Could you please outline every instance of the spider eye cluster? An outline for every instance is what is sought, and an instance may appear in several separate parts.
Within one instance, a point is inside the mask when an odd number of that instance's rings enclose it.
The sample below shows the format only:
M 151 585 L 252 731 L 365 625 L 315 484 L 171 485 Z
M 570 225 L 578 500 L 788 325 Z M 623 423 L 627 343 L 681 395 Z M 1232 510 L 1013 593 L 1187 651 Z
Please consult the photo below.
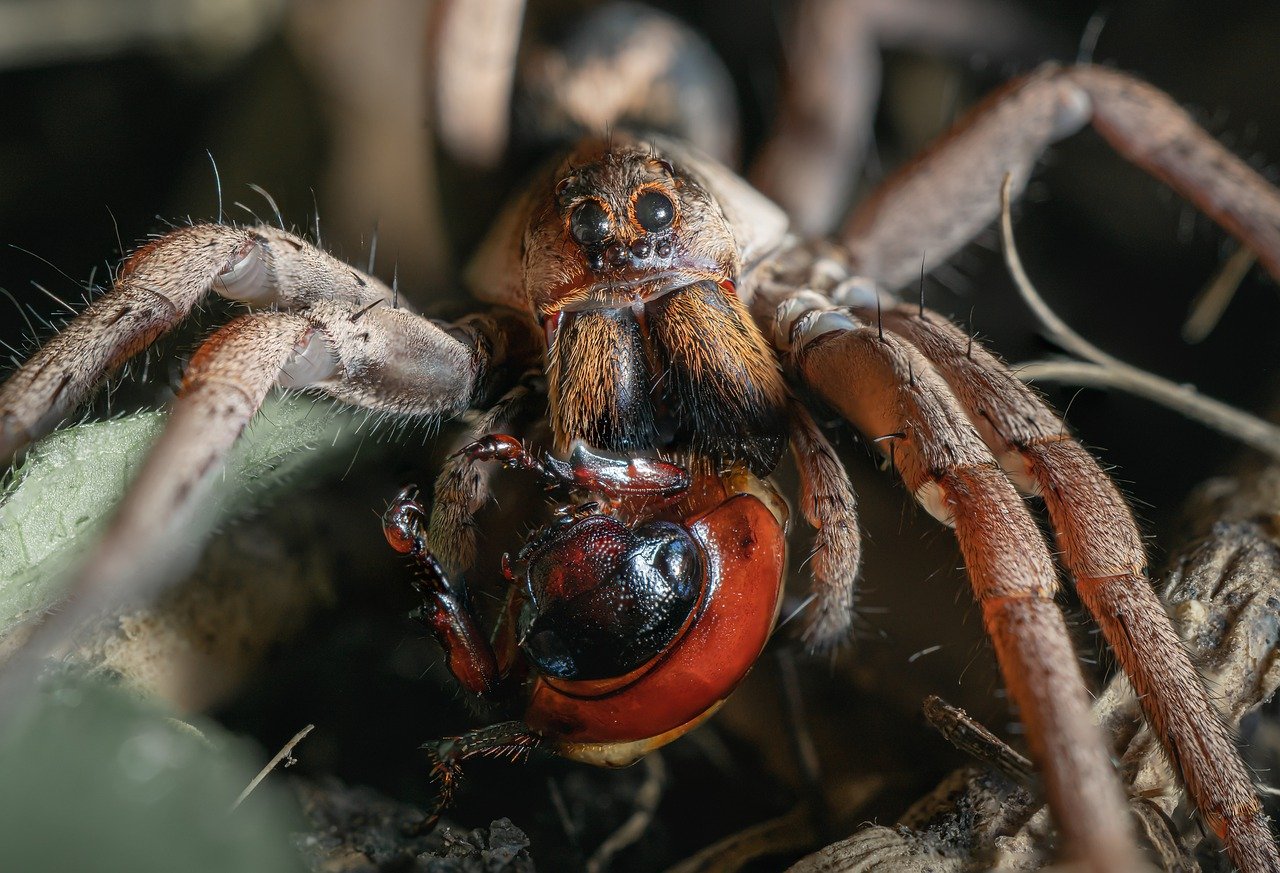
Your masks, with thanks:
M 636 269 L 650 269 L 650 259 L 655 254 L 662 259 L 669 257 L 673 250 L 672 241 L 666 238 L 676 219 L 677 205 L 670 194 L 657 188 L 643 185 L 632 191 L 629 203 L 624 207 L 618 204 L 611 207 L 606 199 L 598 194 L 589 194 L 571 207 L 568 216 L 568 231 L 574 242 L 583 250 L 590 268 L 599 272 L 607 267 L 619 269 L 629 265 Z M 567 179 L 561 181 L 556 190 L 557 197 L 566 197 Z

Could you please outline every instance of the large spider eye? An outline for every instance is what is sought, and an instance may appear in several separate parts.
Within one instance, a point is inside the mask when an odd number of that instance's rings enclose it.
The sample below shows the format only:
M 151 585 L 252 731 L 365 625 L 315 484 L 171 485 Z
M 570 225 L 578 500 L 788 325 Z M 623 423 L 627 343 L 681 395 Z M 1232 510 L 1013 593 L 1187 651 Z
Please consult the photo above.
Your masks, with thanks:
M 570 229 L 574 238 L 582 245 L 596 245 L 608 238 L 612 230 L 608 213 L 601 204 L 593 200 L 588 200 L 574 209 L 570 221 Z
M 635 211 L 637 219 L 641 225 L 646 231 L 653 232 L 659 231 L 669 226 L 674 218 L 674 207 L 672 201 L 663 193 L 656 191 L 649 191 L 637 199 L 635 203 Z

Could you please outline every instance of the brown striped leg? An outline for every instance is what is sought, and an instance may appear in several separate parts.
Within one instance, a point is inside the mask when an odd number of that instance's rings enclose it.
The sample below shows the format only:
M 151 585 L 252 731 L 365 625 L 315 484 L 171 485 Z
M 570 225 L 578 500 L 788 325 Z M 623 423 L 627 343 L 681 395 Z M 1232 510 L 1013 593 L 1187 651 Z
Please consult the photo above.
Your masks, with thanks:
M 177 325 L 210 290 L 219 277 L 232 272 L 254 245 L 248 231 L 207 225 L 181 229 L 136 251 L 121 267 L 113 289 L 94 301 L 0 387 L 0 463 L 5 463 L 19 450 L 54 427 L 102 378 Z
M 943 316 L 904 305 L 884 312 L 884 326 L 905 338 L 933 362 L 988 445 L 1021 489 L 1044 497 L 1064 563 L 1074 579 L 1082 601 L 1092 613 L 1137 692 L 1139 700 L 1207 824 L 1223 840 L 1234 863 L 1244 871 L 1280 869 L 1280 858 L 1248 773 L 1146 575 L 1146 557 L 1128 505 L 1091 455 L 1070 437 L 1063 422 L 1005 366 Z M 874 313 L 854 312 L 866 320 Z
M 855 495 L 847 473 L 830 445 L 804 406 L 792 401 L 791 449 L 800 475 L 800 510 L 805 519 L 817 531 L 809 562 L 815 604 L 809 614 L 804 636 L 807 644 L 816 651 L 826 651 L 848 641 L 854 613 L 861 548 Z
M 1015 193 L 1021 191 L 1045 148 L 1090 124 L 1123 156 L 1173 188 L 1239 239 L 1275 277 L 1280 278 L 1280 191 L 1199 127 L 1167 94 L 1129 75 L 1094 66 L 1046 67 L 999 90 L 963 118 L 944 138 L 885 182 L 851 217 L 840 234 L 852 252 L 856 272 L 894 290 L 917 280 L 923 260 L 926 270 L 938 266 L 990 224 L 1000 212 L 999 190 L 1006 172 L 1012 174 Z
M 490 481 L 493 468 L 464 454 L 456 454 L 445 461 L 435 481 L 427 537 L 429 549 L 441 563 L 446 573 L 455 575 L 465 572 L 475 563 L 477 551 L 475 514 L 488 502 L 491 493 Z
M 177 229 L 140 248 L 122 264 L 113 287 L 89 305 L 0 386 L 0 464 L 6 464 L 18 451 L 54 427 L 108 375 L 176 326 L 211 292 L 255 306 L 293 308 L 322 299 L 368 304 L 376 300 L 392 301 L 392 292 L 380 282 L 353 269 L 289 233 L 273 228 L 240 228 L 207 224 Z
M 167 424 L 74 584 L 73 591 L 108 591 L 127 585 L 133 592 L 168 563 L 159 557 L 184 541 L 183 530 L 235 441 L 279 380 L 298 387 L 309 385 L 366 407 L 402 413 L 439 416 L 455 414 L 467 407 L 475 380 L 469 348 L 425 320 L 403 310 L 381 309 L 353 322 L 360 309 L 353 304 L 323 303 L 299 313 L 265 312 L 240 316 L 213 334 L 192 357 Z
M 97 544 L 92 548 L 71 581 L 68 599 L 41 624 L 0 675 L 0 707 L 26 684 L 41 659 L 76 633 L 88 618 L 127 599 L 146 596 L 172 576 L 176 565 L 191 558 L 201 538 L 188 528 L 229 450 L 274 385 L 310 386 L 364 407 L 403 415 L 444 416 L 458 414 L 467 407 L 488 361 L 474 349 L 422 318 L 404 310 L 347 303 L 323 302 L 299 312 L 262 312 L 239 317 L 215 333 L 193 356 L 168 422 Z
M 307 348 L 311 327 L 306 319 L 296 314 L 264 313 L 237 318 L 212 336 L 192 357 L 170 418 L 104 532 L 71 580 L 65 601 L 48 614 L 0 674 L 0 712 L 28 682 L 42 659 L 67 642 L 92 615 L 129 599 L 147 597 L 161 582 L 162 573 L 192 556 L 190 523 L 225 455 L 262 402 L 293 352 Z
M 1057 574 L 1044 541 L 1028 511 L 940 377 L 921 353 L 889 332 L 866 326 L 845 314 L 813 310 L 790 323 L 788 363 L 810 389 L 835 408 L 885 452 L 913 494 L 932 515 L 953 526 L 1007 686 L 1026 727 L 1030 750 L 1044 778 L 1048 799 L 1071 856 L 1096 872 L 1140 869 L 1126 806 L 1103 739 L 1092 721 L 1085 686 L 1062 616 L 1053 600 Z
M 156 553 L 178 547 L 189 519 L 204 497 L 206 483 L 216 474 L 223 459 L 263 401 L 293 352 L 306 347 L 313 330 L 306 318 L 296 314 L 264 313 L 238 317 L 211 336 L 193 355 L 165 426 L 72 589 L 79 598 L 87 591 L 129 583 L 164 563 Z

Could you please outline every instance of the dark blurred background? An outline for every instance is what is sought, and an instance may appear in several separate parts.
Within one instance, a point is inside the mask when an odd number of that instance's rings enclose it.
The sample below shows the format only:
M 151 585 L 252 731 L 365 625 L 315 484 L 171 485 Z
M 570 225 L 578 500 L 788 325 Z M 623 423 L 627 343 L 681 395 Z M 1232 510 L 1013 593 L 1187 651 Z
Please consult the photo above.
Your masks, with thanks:
M 334 253 L 364 265 L 377 227 L 376 271 L 427 310 L 459 311 L 458 265 L 517 170 L 490 174 L 435 159 L 423 81 L 426 8 L 410 0 L 205 3 L 151 0 L 0 0 L 0 290 L 0 361 L 29 348 L 62 315 L 55 297 L 77 308 L 138 242 L 176 222 L 217 219 L 220 206 L 228 220 L 272 220 L 273 208 L 249 184 L 269 192 L 287 223 L 319 234 Z M 858 484 L 868 547 L 863 639 L 835 665 L 802 660 L 797 678 L 768 656 L 719 718 L 666 753 L 670 784 L 645 848 L 619 860 L 628 869 L 657 869 L 724 835 L 790 808 L 798 791 L 781 702 L 783 681 L 797 687 L 831 782 L 825 789 L 853 820 L 891 821 L 905 804 L 960 759 L 916 715 L 923 693 L 941 693 L 1008 737 L 1014 731 L 950 536 L 916 511 L 844 428 L 834 429 Z M 1266 413 L 1275 397 L 1280 299 L 1260 270 L 1251 271 L 1214 334 L 1196 346 L 1179 339 L 1188 304 L 1229 250 L 1220 231 L 1087 132 L 1054 149 L 1033 180 L 1015 228 L 1028 270 L 1056 311 L 1096 344 L 1119 357 L 1247 409 Z M 417 742 L 476 724 L 442 677 L 436 651 L 404 617 L 408 605 L 372 515 L 407 477 L 429 480 L 433 452 L 416 436 L 406 451 L 387 444 L 365 452 L 340 483 L 317 483 L 293 499 L 306 500 L 345 580 L 340 606 L 321 615 L 304 639 L 286 643 L 256 681 L 220 715 L 272 749 L 308 720 L 320 726 L 299 754 L 304 775 L 331 774 L 424 805 L 431 796 Z M 1271 2 L 1134 1 L 1102 9 L 1094 2 L 1022 3 L 1068 60 L 1092 17 L 1107 12 L 1093 57 L 1139 75 L 1171 93 L 1211 131 L 1269 175 L 1280 154 L 1280 8 Z M 1048 386 L 1045 390 L 1084 441 L 1097 449 L 1134 501 L 1156 565 L 1178 543 L 1180 506 L 1192 488 L 1242 452 L 1233 442 L 1132 397 Z M 626 813 L 641 770 L 602 774 L 558 761 L 520 767 L 479 764 L 454 817 L 470 827 L 507 814 L 534 837 L 534 854 L 551 867 L 573 867 Z M 890 53 L 876 133 L 879 162 L 889 168 L 926 143 L 984 92 L 1044 57 L 935 57 L 899 49 Z M 778 91 L 784 3 L 713 1 L 658 4 L 690 23 L 726 59 L 740 100 L 744 155 L 760 144 Z M 990 238 L 925 284 L 930 304 L 967 322 L 998 352 L 1014 363 L 1050 353 L 1012 289 Z M 172 384 L 193 338 L 228 310 L 215 302 L 198 327 L 168 344 L 166 362 L 150 369 L 151 387 L 120 389 L 112 409 L 157 402 Z M 1088 627 L 1079 627 L 1084 657 L 1104 663 Z M 512 536 L 492 534 L 492 552 L 516 546 Z

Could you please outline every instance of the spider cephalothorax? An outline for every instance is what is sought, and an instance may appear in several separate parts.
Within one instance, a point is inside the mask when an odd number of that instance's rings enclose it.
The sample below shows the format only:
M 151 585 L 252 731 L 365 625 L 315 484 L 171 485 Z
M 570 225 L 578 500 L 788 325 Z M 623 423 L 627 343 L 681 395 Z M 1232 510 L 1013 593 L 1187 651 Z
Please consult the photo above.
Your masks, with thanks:
M 488 266 L 482 254 L 474 279 L 484 298 L 528 308 L 543 325 L 548 342 L 547 369 L 555 441 L 563 452 L 576 438 L 611 451 L 691 449 L 700 457 L 718 462 L 747 461 L 760 476 L 774 470 L 785 443 L 787 391 L 775 356 L 737 292 L 742 266 L 757 261 L 766 245 L 778 245 L 785 218 L 760 194 L 710 162 L 688 160 L 689 150 L 676 144 L 616 134 L 608 140 L 586 140 L 533 185 L 528 195 L 515 203 L 483 252 L 502 251 L 505 257 Z M 500 280 L 513 252 L 520 252 L 519 286 Z M 730 218 L 749 214 L 767 219 L 748 226 Z

